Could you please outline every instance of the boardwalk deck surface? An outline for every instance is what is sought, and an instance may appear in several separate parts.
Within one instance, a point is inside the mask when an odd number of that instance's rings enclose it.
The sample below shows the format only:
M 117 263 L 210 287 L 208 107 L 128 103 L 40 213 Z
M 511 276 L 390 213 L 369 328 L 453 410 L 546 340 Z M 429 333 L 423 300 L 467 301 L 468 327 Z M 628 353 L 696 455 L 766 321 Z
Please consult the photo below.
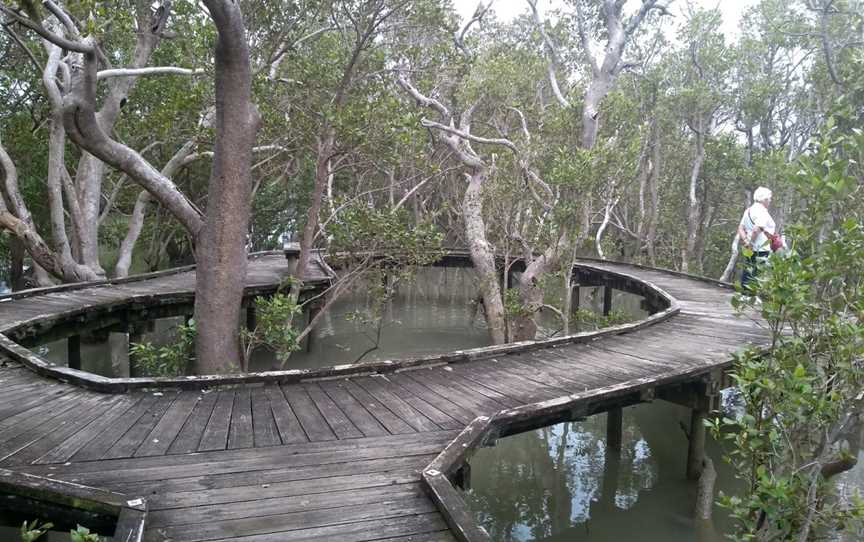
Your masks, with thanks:
M 118 395 L 102 394 L 40 377 L 18 364 L 0 361 L 0 467 L 147 497 L 150 509 L 145 541 L 243 540 L 248 541 L 330 540 L 453 541 L 444 520 L 422 489 L 420 472 L 475 416 L 600 387 L 676 373 L 706 372 L 729 361 L 732 353 L 746 343 L 762 343 L 767 335 L 753 320 L 735 315 L 729 303 L 731 291 L 683 276 L 619 264 L 590 262 L 594 266 L 639 277 L 658 286 L 676 298 L 681 308 L 679 315 L 633 333 L 466 363 L 401 371 L 397 373 L 286 384 L 268 383 L 213 390 L 139 391 Z M 0 329 L 45 310 L 71 311 L 81 304 L 118 301 L 124 296 L 164 290 L 189 291 L 195 283 L 191 272 L 114 287 L 97 287 L 50 295 L 50 304 L 33 297 L 0 304 Z M 284 260 L 265 258 L 250 263 L 250 285 L 278 281 Z

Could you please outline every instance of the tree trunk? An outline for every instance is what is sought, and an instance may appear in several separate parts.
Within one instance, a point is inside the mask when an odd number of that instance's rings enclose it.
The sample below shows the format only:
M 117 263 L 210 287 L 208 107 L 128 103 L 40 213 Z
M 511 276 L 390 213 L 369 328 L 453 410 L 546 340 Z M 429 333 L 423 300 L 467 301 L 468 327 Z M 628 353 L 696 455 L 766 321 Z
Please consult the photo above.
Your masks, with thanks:
M 580 141 L 582 149 L 591 149 L 595 146 L 599 129 L 600 106 L 602 101 L 608 93 L 612 85 L 612 74 L 608 72 L 604 71 L 594 76 L 585 95 L 582 114 L 582 129 Z
M 312 195 L 300 244 L 300 250 L 297 267 L 296 278 L 302 282 L 306 267 L 311 258 L 314 242 L 318 229 L 320 213 L 323 201 L 323 195 L 328 183 L 330 171 L 329 163 L 335 146 L 335 130 L 326 120 L 318 139 L 316 157 L 316 171 Z
M 541 255 L 531 261 L 526 267 L 525 272 L 520 276 L 518 288 L 521 304 L 528 313 L 513 320 L 511 341 L 535 340 L 538 327 L 536 319 L 543 305 L 543 297 L 544 293 L 539 283 L 539 279 L 558 268 L 560 264 L 560 250 L 567 245 L 567 236 L 562 236 L 557 245 L 550 247 Z
M 469 249 L 472 261 L 480 282 L 480 289 L 483 299 L 487 324 L 493 344 L 502 344 L 506 342 L 506 326 L 502 296 L 497 273 L 494 253 L 486 238 L 486 228 L 482 213 L 482 188 L 487 176 L 486 167 L 478 166 L 473 169 L 463 202 L 463 214 Z
M 124 277 L 128 276 L 134 250 L 143 228 L 146 212 L 152 198 L 149 192 L 144 190 L 139 193 L 130 218 L 126 234 L 120 246 L 118 259 L 114 272 L 115 277 Z M 193 139 L 185 143 L 172 157 L 161 172 L 165 177 L 172 180 L 195 148 L 197 144 Z
M 246 243 L 251 207 L 251 154 L 260 119 L 257 109 L 252 102 L 251 84 L 252 74 L 246 33 L 239 4 L 229 0 L 204 0 L 218 32 L 215 54 L 215 83 L 216 111 L 214 155 L 209 185 L 206 218 L 196 249 L 197 267 L 195 318 L 197 328 L 195 370 L 201 374 L 212 374 L 229 369 L 231 363 L 242 359 L 239 331 L 241 308 L 247 263 Z
M 698 232 L 700 225 L 701 207 L 698 195 L 698 186 L 701 169 L 705 159 L 705 135 L 703 125 L 703 120 L 700 116 L 695 133 L 696 137 L 695 146 L 695 154 L 691 172 L 688 197 L 687 230 L 685 242 L 682 247 L 681 262 L 681 271 L 689 272 L 691 260 L 694 254 L 698 237 Z

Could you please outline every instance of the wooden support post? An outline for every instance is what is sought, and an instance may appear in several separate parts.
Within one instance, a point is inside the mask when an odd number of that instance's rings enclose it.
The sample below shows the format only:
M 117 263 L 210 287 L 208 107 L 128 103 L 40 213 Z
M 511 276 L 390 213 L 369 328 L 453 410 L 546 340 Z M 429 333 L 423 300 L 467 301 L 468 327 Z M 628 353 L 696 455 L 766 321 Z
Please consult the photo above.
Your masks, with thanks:
M 127 334 L 128 332 L 128 342 L 127 342 L 129 349 L 128 355 L 129 365 L 129 375 L 132 377 L 142 376 L 137 366 L 135 357 L 130 349 L 136 344 L 142 344 L 144 341 L 144 334 L 146 331 L 146 326 L 144 322 L 129 324 Z
M 307 326 L 311 323 L 321 309 L 321 305 L 317 302 L 311 302 L 307 310 L 308 317 L 307 320 Z M 307 353 L 311 352 L 312 341 L 314 333 L 314 331 L 310 331 L 306 336 L 306 341 L 305 350 Z
M 686 478 L 690 480 L 697 480 L 700 476 L 703 466 L 703 458 L 705 454 L 705 450 L 706 428 L 704 422 L 706 415 L 706 410 L 699 408 L 694 408 L 691 414 L 691 418 L 687 459 Z
M 623 432 L 623 410 L 620 406 L 612 409 L 607 412 L 607 437 L 606 441 L 607 451 L 611 453 L 620 454 L 622 448 Z
M 67 366 L 72 369 L 81 369 L 81 339 L 80 335 L 74 335 L 67 338 Z
M 465 463 L 462 467 L 458 469 L 454 475 L 453 484 L 457 487 L 463 490 L 467 490 L 471 489 L 471 467 L 469 463 Z
M 609 286 L 604 286 L 603 312 L 603 316 L 607 316 L 611 313 L 612 307 L 612 297 L 613 289 Z
M 257 325 L 257 314 L 255 305 L 253 301 L 250 301 L 246 309 L 246 327 L 249 331 L 253 331 Z
M 581 288 L 578 284 L 572 287 L 571 304 L 571 314 L 576 314 L 580 310 L 581 296 Z

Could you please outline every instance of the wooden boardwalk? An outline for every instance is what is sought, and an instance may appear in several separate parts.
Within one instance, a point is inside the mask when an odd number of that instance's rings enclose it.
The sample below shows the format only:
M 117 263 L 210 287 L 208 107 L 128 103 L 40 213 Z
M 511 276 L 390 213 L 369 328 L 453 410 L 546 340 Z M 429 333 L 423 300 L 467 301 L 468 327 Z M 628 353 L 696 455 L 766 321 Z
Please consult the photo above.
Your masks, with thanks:
M 476 416 L 591 389 L 646 379 L 692 378 L 729 365 L 732 353 L 747 343 L 764 343 L 767 334 L 752 320 L 735 315 L 729 303 L 731 290 L 679 275 L 620 264 L 591 262 L 592 266 L 636 276 L 663 289 L 678 301 L 680 313 L 662 322 L 628 334 L 463 363 L 418 368 L 382 375 L 317 380 L 290 384 L 267 383 L 210 390 L 168 390 L 102 394 L 44 378 L 15 363 L 0 361 L 0 467 L 145 497 L 150 505 L 145 541 L 243 540 L 248 541 L 328 540 L 453 541 L 444 520 L 422 488 L 420 471 Z M 138 282 L 119 288 L 92 288 L 61 295 L 50 302 L 59 311 L 71 311 L 70 303 L 114 302 L 119 294 L 146 295 L 147 288 L 191 288 L 188 274 Z M 27 307 L 40 298 L 27 298 L 0 304 L 0 329 L 42 312 Z M 272 280 L 276 261 L 265 258 L 250 263 L 250 282 Z

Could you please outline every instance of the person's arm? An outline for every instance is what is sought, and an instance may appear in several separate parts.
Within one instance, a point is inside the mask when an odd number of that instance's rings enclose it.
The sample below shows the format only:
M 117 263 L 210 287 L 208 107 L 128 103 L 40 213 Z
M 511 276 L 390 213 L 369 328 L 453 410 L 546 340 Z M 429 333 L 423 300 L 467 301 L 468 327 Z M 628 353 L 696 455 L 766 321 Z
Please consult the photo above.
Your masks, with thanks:
M 743 224 L 739 224 L 737 232 L 738 233 L 739 241 L 745 245 L 743 246 L 749 246 L 750 242 L 747 238 L 747 234 Z
M 751 233 L 750 238 L 748 245 L 752 246 L 755 242 L 757 238 L 763 230 L 763 228 L 759 226 L 754 226 L 754 227 Z

